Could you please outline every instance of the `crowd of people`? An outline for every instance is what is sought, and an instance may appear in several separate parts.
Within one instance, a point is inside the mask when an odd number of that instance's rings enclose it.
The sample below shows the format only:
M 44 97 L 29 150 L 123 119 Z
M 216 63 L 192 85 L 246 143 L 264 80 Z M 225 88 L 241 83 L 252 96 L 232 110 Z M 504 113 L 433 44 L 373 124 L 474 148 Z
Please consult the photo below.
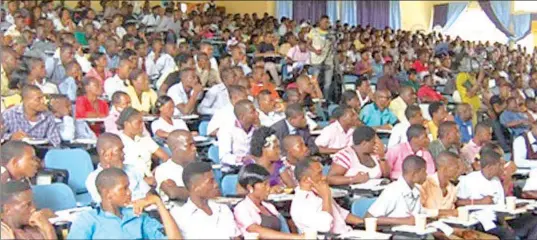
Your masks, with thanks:
M 95 149 L 89 150 L 96 166 L 84 183 L 96 208 L 79 214 L 70 227 L 67 239 L 137 239 L 188 238 L 213 239 L 249 237 L 284 239 L 305 239 L 309 231 L 343 234 L 364 223 L 364 218 L 377 218 L 379 225 L 415 225 L 416 214 L 433 213 L 441 217 L 458 216 L 457 206 L 503 204 L 507 195 L 537 200 L 537 51 L 490 42 L 472 42 L 434 32 L 428 33 L 347 25 L 324 16 L 314 22 L 284 17 L 277 19 L 267 14 L 227 14 L 218 10 L 212 0 L 186 12 L 180 2 L 170 1 L 164 6 L 139 1 L 100 1 L 103 11 L 95 11 L 88 0 L 78 1 L 76 9 L 69 9 L 52 0 L 8 0 L 2 10 L 0 27 L 2 120 L 1 201 L 2 238 L 29 239 L 52 239 L 58 236 L 48 219 L 55 215 L 47 209 L 37 210 L 32 201 L 32 184 L 43 165 L 40 159 L 48 149 L 28 144 L 35 140 L 45 140 L 51 148 L 64 148 L 79 139 L 95 141 Z M 506 221 L 485 210 L 475 231 L 456 227 L 450 238 L 537 239 L 537 217 L 529 213 Z M 368 209 L 365 216 L 358 216 L 334 200 L 330 187 L 359 184 L 383 177 L 392 181 Z M 237 193 L 244 198 L 234 207 L 212 201 L 221 195 L 217 171 L 225 175 L 238 174 Z M 194 137 L 199 135 L 215 138 L 218 148 L 218 158 L 203 162 Z M 287 217 L 268 200 L 270 194 L 281 193 L 290 188 L 294 194 Z M 530 169 L 529 177 L 523 186 L 515 184 L 513 176 L 518 169 Z M 143 210 L 156 205 L 158 220 Z M 184 120 L 197 115 L 204 124 L 196 125 Z M 281 231 L 283 223 L 290 226 L 291 231 Z

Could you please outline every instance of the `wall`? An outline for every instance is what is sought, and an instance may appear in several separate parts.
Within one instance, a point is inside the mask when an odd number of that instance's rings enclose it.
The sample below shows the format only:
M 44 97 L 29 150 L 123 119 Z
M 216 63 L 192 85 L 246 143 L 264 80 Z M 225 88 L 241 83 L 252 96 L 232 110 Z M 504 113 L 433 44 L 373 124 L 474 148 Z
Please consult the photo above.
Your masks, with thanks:
M 401 15 L 401 27 L 405 30 L 416 30 L 420 29 L 425 30 L 429 30 L 430 27 L 430 23 L 432 15 L 432 8 L 434 1 L 400 1 Z

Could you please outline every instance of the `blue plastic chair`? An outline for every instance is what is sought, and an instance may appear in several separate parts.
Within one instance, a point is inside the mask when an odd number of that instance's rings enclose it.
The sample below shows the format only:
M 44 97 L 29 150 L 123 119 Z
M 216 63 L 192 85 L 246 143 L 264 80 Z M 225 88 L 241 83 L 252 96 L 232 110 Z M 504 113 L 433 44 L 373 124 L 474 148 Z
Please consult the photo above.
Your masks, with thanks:
M 356 81 L 358 80 L 358 76 L 354 75 L 344 75 L 343 78 L 343 87 L 342 89 L 343 91 L 353 89 L 353 91 L 356 87 Z
M 219 154 L 219 150 L 218 146 L 215 145 L 211 145 L 208 150 L 208 158 L 215 164 L 220 164 Z
M 221 185 L 222 194 L 224 197 L 229 196 L 237 195 L 236 188 L 237 188 L 238 180 L 238 175 L 236 174 L 228 174 L 230 175 L 225 175 L 222 180 Z
M 352 203 L 351 210 L 351 212 L 352 214 L 361 218 L 364 218 L 370 206 L 374 203 L 377 198 L 367 198 L 363 197 L 356 200 Z
M 201 121 L 198 127 L 198 131 L 201 136 L 206 136 L 208 135 L 207 130 L 209 122 L 210 121 Z
M 332 104 L 328 106 L 328 110 L 329 116 L 332 116 L 334 112 L 336 109 L 337 108 L 340 106 L 336 104 Z
M 85 184 L 85 182 L 89 174 L 94 170 L 90 155 L 86 151 L 82 149 L 53 149 L 48 151 L 44 158 L 45 166 L 46 168 L 59 169 L 64 169 L 68 171 L 69 175 L 68 184 L 71 188 L 75 194 L 86 193 L 87 191 Z
M 47 208 L 56 211 L 68 209 L 76 207 L 76 201 L 73 192 L 70 187 L 63 183 L 55 183 L 47 185 L 37 185 L 32 187 L 33 196 L 33 200 L 35 204 L 37 209 L 42 209 Z
M 329 165 L 324 165 L 322 171 L 323 176 L 327 176 L 329 172 L 331 166 Z

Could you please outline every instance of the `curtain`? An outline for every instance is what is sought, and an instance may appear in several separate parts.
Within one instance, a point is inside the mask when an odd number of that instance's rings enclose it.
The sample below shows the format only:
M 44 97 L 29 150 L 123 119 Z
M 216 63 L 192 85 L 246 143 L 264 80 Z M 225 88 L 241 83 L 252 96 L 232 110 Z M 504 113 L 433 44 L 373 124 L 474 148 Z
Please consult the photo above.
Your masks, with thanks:
M 442 4 L 438 5 L 435 5 L 433 9 L 433 25 L 432 23 L 433 29 L 435 26 L 439 26 L 444 27 L 447 21 L 448 11 L 448 4 Z
M 327 11 L 327 7 L 326 0 L 306 0 L 302 1 L 293 1 L 292 12 L 293 17 L 298 23 L 303 19 L 308 20 L 312 23 L 317 22 L 321 16 L 325 15 Z
M 382 29 L 390 25 L 390 13 L 389 11 L 390 5 L 389 1 L 385 0 L 381 0 L 379 1 L 357 1 L 357 13 L 358 23 L 364 26 L 369 25 L 373 27 L 378 29 Z
M 281 1 L 276 1 L 276 15 L 278 19 L 281 19 L 282 17 L 293 18 L 293 1 L 291 0 L 279 0 Z
M 446 22 L 444 26 L 444 29 L 449 29 L 453 24 L 460 16 L 468 6 L 468 2 L 452 2 L 454 3 L 449 3 L 448 6 L 446 18 Z
M 511 18 L 512 23 L 514 28 L 513 30 L 514 36 L 512 36 L 512 40 L 516 42 L 526 37 L 531 31 L 531 14 L 522 14 L 520 15 L 513 15 Z
M 332 24 L 335 25 L 335 22 L 340 19 L 338 15 L 338 7 L 339 1 L 326 1 L 326 15 L 329 17 Z
M 347 23 L 351 26 L 355 26 L 358 24 L 358 20 L 356 12 L 357 6 L 357 2 L 355 1 L 342 1 L 341 4 L 341 9 L 342 21 L 343 23 Z
M 400 5 L 400 1 L 398 0 L 393 0 L 388 2 L 390 3 L 389 9 L 390 13 L 389 12 L 389 17 L 390 25 L 389 23 L 390 28 L 395 29 L 400 29 L 401 27 L 401 18 Z
M 501 20 L 497 17 L 496 13 L 497 12 L 493 9 L 498 7 L 499 3 L 497 1 L 481 0 L 483 1 L 478 1 L 481 8 L 485 13 L 487 16 L 495 26 L 498 29 L 507 36 L 511 36 L 511 34 L 508 29 L 508 25 L 504 25 Z M 504 22 L 510 22 L 507 20 L 503 19 L 503 23 Z M 492 2 L 495 2 L 494 7 L 493 6 Z M 507 11 L 510 11 L 510 8 L 507 8 Z M 505 16 L 502 12 L 502 18 Z M 501 9 L 499 9 L 498 12 L 501 12 Z M 510 7 L 510 3 L 506 3 L 509 4 Z

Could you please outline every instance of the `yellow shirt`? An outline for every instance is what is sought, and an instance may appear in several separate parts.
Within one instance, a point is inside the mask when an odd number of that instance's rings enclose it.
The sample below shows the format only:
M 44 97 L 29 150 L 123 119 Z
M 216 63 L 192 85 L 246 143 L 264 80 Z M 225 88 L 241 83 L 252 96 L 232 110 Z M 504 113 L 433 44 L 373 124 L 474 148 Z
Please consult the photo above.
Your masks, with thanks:
M 471 105 L 473 110 L 474 114 L 480 109 L 481 101 L 479 95 L 476 95 L 470 98 L 467 94 L 467 87 L 465 86 L 473 86 L 478 83 L 476 83 L 476 78 L 468 73 L 464 72 L 462 72 L 457 75 L 456 80 L 456 87 L 458 92 L 459 92 L 461 99 L 463 103 L 467 103 Z
M 438 135 L 438 128 L 432 120 L 427 122 L 427 127 L 432 137 L 432 140 L 436 140 Z
M 401 97 L 398 97 L 391 101 L 389 108 L 392 113 L 398 118 L 399 122 L 404 122 L 407 120 L 405 115 L 405 111 L 407 107 L 407 105 Z
M 359 40 L 358 39 L 353 42 L 353 43 L 355 47 L 357 50 L 362 50 L 360 49 L 364 48 L 365 45 Z
M 139 111 L 148 112 L 153 108 L 155 104 L 157 99 L 157 95 L 155 91 L 151 89 L 148 91 L 142 93 L 141 99 L 137 97 L 136 91 L 135 91 L 133 86 L 129 86 L 127 89 L 127 93 L 129 96 L 131 100 L 131 106 L 135 109 Z

